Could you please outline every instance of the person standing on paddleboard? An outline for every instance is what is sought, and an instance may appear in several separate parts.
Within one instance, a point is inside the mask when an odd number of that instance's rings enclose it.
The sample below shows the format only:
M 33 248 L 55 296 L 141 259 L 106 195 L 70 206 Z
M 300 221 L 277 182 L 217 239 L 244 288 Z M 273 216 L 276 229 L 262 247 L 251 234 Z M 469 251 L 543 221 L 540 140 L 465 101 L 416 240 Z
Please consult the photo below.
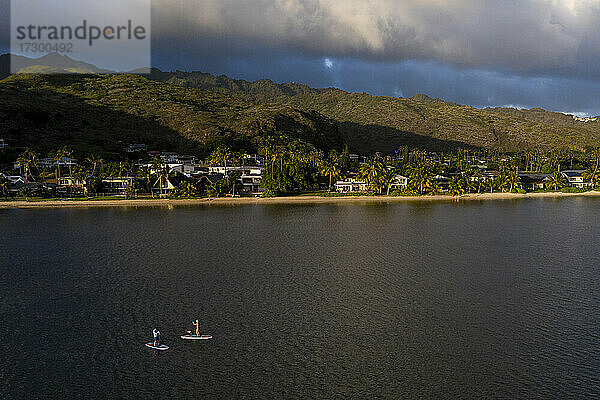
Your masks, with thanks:
M 155 328 L 153 331 L 154 342 L 154 346 L 159 346 L 160 344 L 160 332 L 159 330 Z
M 193 324 L 196 328 L 196 336 L 200 336 L 199 329 L 199 322 L 197 319 Z

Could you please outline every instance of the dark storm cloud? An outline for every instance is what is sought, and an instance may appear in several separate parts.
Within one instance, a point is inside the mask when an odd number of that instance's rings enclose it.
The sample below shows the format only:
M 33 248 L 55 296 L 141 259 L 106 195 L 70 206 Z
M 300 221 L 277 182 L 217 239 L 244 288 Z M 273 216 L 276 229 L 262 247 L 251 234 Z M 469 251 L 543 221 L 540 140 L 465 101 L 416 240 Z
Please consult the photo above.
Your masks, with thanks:
M 400 1 L 396 0 L 155 0 L 153 24 L 155 62 L 161 67 L 175 66 L 184 69 L 200 69 L 250 80 L 268 77 L 276 81 L 299 81 L 318 87 L 335 86 L 348 90 L 383 95 L 409 96 L 417 92 L 475 106 L 495 105 L 538 106 L 560 111 L 600 113 L 600 105 L 596 98 L 600 88 L 596 80 L 600 78 L 600 0 L 495 0 L 489 1 L 443 0 Z M 327 67 L 324 59 L 332 60 Z
M 154 9 L 160 17 L 157 35 L 170 35 L 179 31 L 183 23 L 200 40 L 204 37 L 241 37 L 267 48 L 284 49 L 308 56 L 352 57 L 357 59 L 392 62 L 411 60 L 436 60 L 459 68 L 494 68 L 524 74 L 565 71 L 579 67 L 579 63 L 599 55 L 599 42 L 600 2 L 596 0 L 494 0 L 490 1 L 468 0 L 431 0 L 409 1 L 387 0 L 209 0 L 154 0 Z

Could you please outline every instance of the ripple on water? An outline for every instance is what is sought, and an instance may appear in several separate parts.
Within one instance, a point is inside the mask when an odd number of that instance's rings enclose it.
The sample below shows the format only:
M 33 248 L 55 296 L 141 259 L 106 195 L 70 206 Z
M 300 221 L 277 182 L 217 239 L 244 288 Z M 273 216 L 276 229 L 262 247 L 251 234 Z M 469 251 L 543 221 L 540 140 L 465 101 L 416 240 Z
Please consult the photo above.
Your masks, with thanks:
M 557 202 L 544 200 L 487 202 L 456 205 L 447 203 L 304 205 L 155 209 L 0 210 L 0 267 L 5 277 L 0 282 L 0 331 L 4 361 L 0 365 L 0 397 L 239 398 L 588 398 L 600 396 L 599 278 L 598 221 L 600 202 L 594 199 L 567 199 Z M 177 338 L 199 317 L 202 330 L 215 336 L 209 343 L 185 343 Z M 142 346 L 157 326 L 172 349 L 159 355 Z

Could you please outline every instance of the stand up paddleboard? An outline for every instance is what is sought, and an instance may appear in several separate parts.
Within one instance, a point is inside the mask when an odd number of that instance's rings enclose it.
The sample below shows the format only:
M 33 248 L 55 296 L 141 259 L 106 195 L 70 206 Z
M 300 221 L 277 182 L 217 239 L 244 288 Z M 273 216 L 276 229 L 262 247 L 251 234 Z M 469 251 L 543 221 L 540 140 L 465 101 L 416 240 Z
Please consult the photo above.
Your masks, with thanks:
M 201 336 L 193 335 L 183 335 L 182 334 L 181 339 L 188 340 L 207 340 L 212 339 L 212 336 L 210 335 L 199 335 Z
M 154 343 L 147 343 L 146 346 L 153 349 L 158 350 L 164 351 L 169 349 L 169 346 L 163 345 L 161 345 L 155 346 Z

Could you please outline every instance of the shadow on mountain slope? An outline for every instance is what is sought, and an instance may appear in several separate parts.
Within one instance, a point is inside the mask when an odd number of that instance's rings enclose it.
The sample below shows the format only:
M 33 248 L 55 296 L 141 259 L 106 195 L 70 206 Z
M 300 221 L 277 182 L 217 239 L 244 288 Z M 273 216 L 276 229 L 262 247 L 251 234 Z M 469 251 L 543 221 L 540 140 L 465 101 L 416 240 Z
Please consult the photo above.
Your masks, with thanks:
M 22 87 L 17 81 L 0 85 L 0 137 L 4 138 L 9 145 L 26 146 L 44 152 L 50 151 L 64 144 L 82 153 L 118 153 L 123 151 L 124 146 L 130 143 L 146 143 L 152 149 L 178 151 L 184 153 L 200 153 L 204 150 L 203 144 L 186 138 L 179 132 L 163 125 L 154 119 L 139 116 L 110 108 L 76 96 L 45 89 L 34 89 Z
M 372 153 L 386 149 L 390 152 L 400 147 L 405 145 L 415 148 L 433 151 L 454 151 L 458 149 L 466 149 L 475 150 L 481 148 L 458 141 L 448 140 L 444 140 L 400 130 L 394 128 L 378 125 L 363 125 L 351 122 L 342 122 L 338 124 L 340 128 L 340 132 L 352 150 L 359 153 L 364 154 Z

